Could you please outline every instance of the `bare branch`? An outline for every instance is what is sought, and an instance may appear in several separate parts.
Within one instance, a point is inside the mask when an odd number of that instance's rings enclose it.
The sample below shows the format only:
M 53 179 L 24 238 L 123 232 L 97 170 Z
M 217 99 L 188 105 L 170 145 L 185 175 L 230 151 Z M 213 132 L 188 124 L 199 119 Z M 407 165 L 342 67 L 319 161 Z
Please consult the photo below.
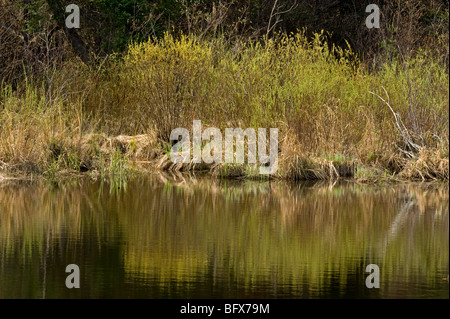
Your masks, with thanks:
M 267 27 L 266 36 L 266 38 L 279 22 L 284 21 L 280 19 L 281 15 L 287 13 L 291 11 L 297 7 L 297 2 L 293 2 L 295 3 L 288 9 L 283 11 L 278 11 L 285 5 L 277 6 L 279 0 L 275 0 L 270 14 L 269 21 Z M 275 20 L 276 19 L 274 24 L 272 26 L 272 20 L 275 16 Z M 276 12 L 274 11 L 277 10 Z
M 412 141 L 411 134 L 410 136 L 409 132 L 405 126 L 398 113 L 394 111 L 389 102 L 389 96 L 385 88 L 382 85 L 382 87 L 386 94 L 388 101 L 387 101 L 376 93 L 370 91 L 368 92 L 376 96 L 387 105 L 393 114 L 395 119 L 396 128 L 399 132 L 403 138 L 406 147 L 407 146 L 412 152 L 410 152 L 405 149 L 398 149 L 401 151 L 409 157 L 411 158 L 415 158 L 415 156 L 413 152 L 419 152 L 423 148 L 422 147 Z

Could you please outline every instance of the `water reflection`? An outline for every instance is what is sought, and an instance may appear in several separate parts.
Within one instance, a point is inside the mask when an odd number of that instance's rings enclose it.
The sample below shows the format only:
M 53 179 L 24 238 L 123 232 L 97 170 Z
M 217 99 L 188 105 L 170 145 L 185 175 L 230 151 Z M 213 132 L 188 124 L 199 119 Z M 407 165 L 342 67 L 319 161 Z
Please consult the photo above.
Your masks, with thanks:
M 0 184 L 0 298 L 297 298 L 448 298 L 449 224 L 449 205 L 448 184 L 369 186 L 346 182 L 335 184 L 291 184 L 283 182 L 220 181 L 202 178 L 157 175 L 118 182 L 79 180 L 55 184 L 35 183 L 26 185 L 12 182 Z M 81 288 L 69 290 L 65 286 L 65 266 L 71 263 L 78 264 L 82 273 Z M 367 289 L 365 285 L 365 266 L 374 263 L 380 266 L 381 273 L 381 289 Z

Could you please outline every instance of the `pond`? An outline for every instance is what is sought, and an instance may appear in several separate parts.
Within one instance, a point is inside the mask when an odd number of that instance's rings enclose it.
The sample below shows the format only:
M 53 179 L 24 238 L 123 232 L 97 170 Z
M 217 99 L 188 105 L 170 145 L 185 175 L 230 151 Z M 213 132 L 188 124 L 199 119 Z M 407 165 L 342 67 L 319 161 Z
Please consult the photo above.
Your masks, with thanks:
M 82 178 L 58 182 L 33 182 L 7 181 L 0 184 L 0 298 L 260 298 L 449 298 L 449 184 L 412 183 L 396 185 L 362 185 L 348 181 L 333 183 L 290 183 L 278 181 L 234 181 L 188 176 L 169 177 L 161 174 L 151 174 L 123 181 Z M 66 267 L 70 264 L 78 265 L 80 273 L 80 289 L 66 288 Z M 379 288 L 368 288 L 366 267 L 373 264 L 379 267 Z

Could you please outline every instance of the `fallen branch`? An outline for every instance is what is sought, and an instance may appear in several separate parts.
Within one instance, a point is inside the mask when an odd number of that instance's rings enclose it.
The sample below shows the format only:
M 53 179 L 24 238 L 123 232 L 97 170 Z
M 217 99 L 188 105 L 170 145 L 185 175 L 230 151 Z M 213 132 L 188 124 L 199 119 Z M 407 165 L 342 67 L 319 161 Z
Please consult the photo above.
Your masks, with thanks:
M 396 128 L 402 136 L 405 144 L 411 151 L 405 150 L 400 148 L 398 149 L 410 158 L 414 158 L 416 157 L 414 153 L 419 153 L 422 148 L 423 147 L 413 142 L 411 136 L 408 131 L 400 117 L 398 113 L 394 111 L 389 102 L 389 96 L 385 88 L 382 85 L 382 87 L 385 92 L 387 96 L 388 101 L 387 101 L 379 95 L 370 91 L 368 92 L 376 96 L 386 104 L 389 108 L 393 114 L 395 119 Z

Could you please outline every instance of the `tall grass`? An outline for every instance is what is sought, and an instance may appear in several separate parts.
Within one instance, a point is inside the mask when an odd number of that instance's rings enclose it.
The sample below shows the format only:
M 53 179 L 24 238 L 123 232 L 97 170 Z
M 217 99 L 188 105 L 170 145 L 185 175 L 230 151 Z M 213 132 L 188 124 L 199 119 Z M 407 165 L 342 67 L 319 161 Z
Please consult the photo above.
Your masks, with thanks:
M 168 143 L 171 130 L 177 127 L 191 128 L 193 119 L 200 119 L 204 126 L 227 127 L 278 127 L 280 131 L 280 176 L 296 178 L 333 177 L 323 172 L 324 168 L 346 159 L 353 164 L 380 169 L 407 178 L 448 179 L 449 77 L 445 67 L 438 63 L 428 51 L 422 50 L 413 58 L 395 60 L 384 64 L 375 72 L 370 72 L 350 49 L 331 46 L 322 32 L 310 40 L 300 32 L 260 41 L 237 42 L 232 45 L 220 38 L 200 40 L 192 36 L 173 37 L 167 33 L 163 38 L 132 45 L 123 58 L 113 57 L 95 70 L 69 62 L 42 83 L 32 79 L 22 84 L 16 92 L 3 84 L 0 102 L 0 160 L 10 166 L 27 163 L 39 171 L 44 171 L 54 157 L 53 149 L 56 144 L 61 155 L 71 154 L 73 167 L 100 168 L 99 151 L 105 151 L 100 142 L 85 139 L 99 134 L 107 139 L 113 136 L 146 134 L 156 137 L 144 147 L 152 147 L 157 151 L 129 152 L 129 145 L 118 149 L 137 160 L 149 160 L 163 153 L 162 146 Z M 411 153 L 404 142 L 404 132 L 421 149 Z M 399 115 L 406 131 L 397 129 L 394 113 Z M 117 148 L 110 142 L 109 155 L 100 158 L 110 158 Z M 414 163 L 425 160 L 426 174 Z M 306 162 L 312 163 L 311 167 L 300 166 Z

